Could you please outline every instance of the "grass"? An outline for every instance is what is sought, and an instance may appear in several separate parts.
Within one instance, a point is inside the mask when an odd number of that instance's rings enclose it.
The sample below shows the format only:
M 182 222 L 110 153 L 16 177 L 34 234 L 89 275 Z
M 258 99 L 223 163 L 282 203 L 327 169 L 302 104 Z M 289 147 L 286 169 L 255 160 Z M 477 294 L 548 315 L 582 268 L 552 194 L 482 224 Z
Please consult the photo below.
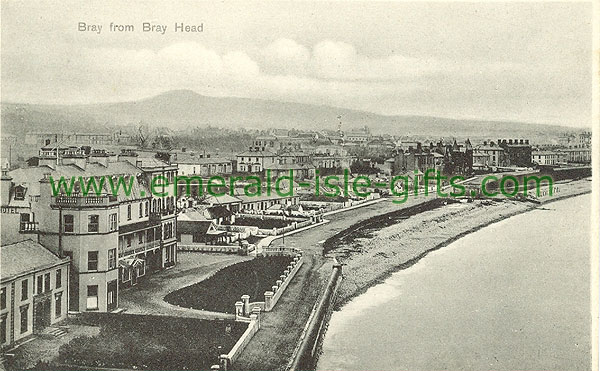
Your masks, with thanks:
M 124 314 L 97 314 L 92 317 L 95 324 L 100 326 L 100 334 L 96 336 L 81 336 L 60 347 L 58 359 L 54 361 L 55 365 L 38 365 L 38 369 L 46 367 L 46 369 L 89 369 L 95 367 L 130 368 L 161 370 L 209 370 L 212 364 L 217 364 L 219 355 L 227 353 L 233 346 L 247 327 L 246 323 L 231 321 L 213 321 L 176 317 L 130 315 Z
M 251 301 L 264 301 L 264 291 L 270 291 L 292 259 L 286 256 L 273 256 L 269 257 L 258 257 L 252 260 L 235 264 L 219 271 L 206 280 L 170 293 L 165 297 L 165 301 L 182 307 L 228 313 L 235 313 L 235 302 L 240 300 L 242 295 L 250 295 Z

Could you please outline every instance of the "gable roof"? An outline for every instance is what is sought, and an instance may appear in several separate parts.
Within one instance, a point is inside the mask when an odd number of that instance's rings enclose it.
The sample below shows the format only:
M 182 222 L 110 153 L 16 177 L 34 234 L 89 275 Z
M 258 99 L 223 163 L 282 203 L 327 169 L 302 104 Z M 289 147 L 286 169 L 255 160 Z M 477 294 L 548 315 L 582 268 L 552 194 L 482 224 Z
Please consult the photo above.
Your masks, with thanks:
M 48 268 L 59 264 L 68 262 L 69 258 L 60 258 L 54 254 L 42 245 L 31 240 L 27 240 L 1 246 L 0 251 L 0 260 L 2 263 L 2 268 L 0 272 L 0 277 L 2 281 L 24 274 Z
M 214 223 L 209 220 L 196 220 L 192 221 L 178 220 L 177 225 L 177 234 L 179 235 L 183 234 L 194 235 L 201 235 L 206 234 L 211 229 L 211 225 L 214 230 Z
M 232 215 L 232 213 L 226 208 L 222 206 L 218 205 L 207 208 L 208 213 L 209 213 L 211 218 L 213 219 L 217 219 L 222 217 L 226 218 Z

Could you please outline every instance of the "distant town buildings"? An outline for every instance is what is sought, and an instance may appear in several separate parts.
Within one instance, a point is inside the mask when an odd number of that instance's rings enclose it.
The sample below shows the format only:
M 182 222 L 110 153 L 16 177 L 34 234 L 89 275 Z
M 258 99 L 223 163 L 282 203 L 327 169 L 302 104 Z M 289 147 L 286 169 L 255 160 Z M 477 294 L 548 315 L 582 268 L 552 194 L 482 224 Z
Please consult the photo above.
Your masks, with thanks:
M 131 135 L 121 131 L 114 133 L 74 133 L 40 132 L 32 132 L 25 134 L 24 143 L 28 145 L 38 146 L 47 146 L 64 144 L 71 145 L 131 145 L 136 144 L 135 138 Z
M 531 155 L 532 151 L 532 147 L 528 139 L 498 139 L 498 145 L 504 149 L 506 158 L 510 166 L 521 167 L 531 167 L 532 159 Z

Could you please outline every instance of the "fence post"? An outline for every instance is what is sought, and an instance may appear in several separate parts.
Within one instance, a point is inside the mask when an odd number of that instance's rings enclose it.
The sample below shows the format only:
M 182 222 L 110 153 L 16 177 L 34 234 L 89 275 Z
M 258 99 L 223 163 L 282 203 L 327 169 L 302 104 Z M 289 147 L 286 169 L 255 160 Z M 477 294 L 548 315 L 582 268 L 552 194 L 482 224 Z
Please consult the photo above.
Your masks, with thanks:
M 272 302 L 274 293 L 271 291 L 267 291 L 264 293 L 265 301 L 265 311 L 270 311 L 272 307 Z
M 248 295 L 242 295 L 241 297 L 243 304 L 243 310 L 244 316 L 248 316 L 250 312 L 249 302 L 250 296 Z
M 235 303 L 236 311 L 236 321 L 239 317 L 243 317 L 244 315 L 243 311 L 244 303 L 240 301 L 238 301 Z
M 225 371 L 227 371 L 228 370 L 229 362 L 227 355 L 223 354 L 224 355 L 220 355 L 219 360 L 220 366 L 220 370 Z

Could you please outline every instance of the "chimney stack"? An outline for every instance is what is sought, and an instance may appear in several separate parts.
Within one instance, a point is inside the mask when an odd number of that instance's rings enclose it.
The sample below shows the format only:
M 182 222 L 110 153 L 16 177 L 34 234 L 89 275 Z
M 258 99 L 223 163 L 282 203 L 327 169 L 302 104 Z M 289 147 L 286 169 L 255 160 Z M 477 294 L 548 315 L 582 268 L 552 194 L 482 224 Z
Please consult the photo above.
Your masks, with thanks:
M 9 204 L 10 200 L 10 191 L 12 183 L 13 178 L 8 175 L 8 169 L 2 169 L 2 174 L 0 180 L 0 191 L 1 195 L 0 199 L 1 201 L 1 205 L 5 206 Z

